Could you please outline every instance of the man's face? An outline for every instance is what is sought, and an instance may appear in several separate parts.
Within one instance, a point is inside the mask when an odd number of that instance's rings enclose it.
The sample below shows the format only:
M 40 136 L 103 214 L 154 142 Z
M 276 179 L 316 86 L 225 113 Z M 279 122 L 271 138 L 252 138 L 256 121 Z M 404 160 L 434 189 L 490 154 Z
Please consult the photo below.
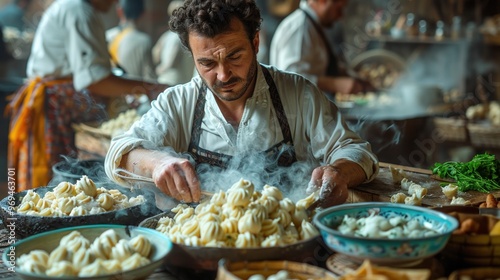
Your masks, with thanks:
M 193 56 L 196 68 L 200 76 L 213 93 L 222 100 L 227 101 L 232 101 L 240 99 L 243 95 L 250 96 L 252 91 L 255 80 L 257 63 L 256 56 L 258 49 L 259 40 L 258 35 L 250 42 L 245 31 L 243 24 L 237 19 L 233 19 L 230 24 L 230 31 L 216 36 L 213 38 L 204 37 L 196 33 L 189 33 L 189 42 Z

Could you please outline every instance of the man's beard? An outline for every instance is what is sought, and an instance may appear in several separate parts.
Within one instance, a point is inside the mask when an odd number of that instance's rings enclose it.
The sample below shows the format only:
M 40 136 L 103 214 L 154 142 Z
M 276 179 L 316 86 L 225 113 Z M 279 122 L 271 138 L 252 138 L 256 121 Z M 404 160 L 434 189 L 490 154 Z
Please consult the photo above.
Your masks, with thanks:
M 217 80 L 211 88 L 206 81 L 200 74 L 202 80 L 208 88 L 210 88 L 213 93 L 220 99 L 226 101 L 234 101 L 240 99 L 246 92 L 254 80 L 256 76 L 257 72 L 257 60 L 253 59 L 246 77 L 246 81 L 244 85 L 240 91 L 236 92 L 229 96 L 223 94 L 218 91 L 226 85 L 229 85 L 243 81 L 243 79 L 236 77 L 231 77 L 228 81 L 224 83 Z

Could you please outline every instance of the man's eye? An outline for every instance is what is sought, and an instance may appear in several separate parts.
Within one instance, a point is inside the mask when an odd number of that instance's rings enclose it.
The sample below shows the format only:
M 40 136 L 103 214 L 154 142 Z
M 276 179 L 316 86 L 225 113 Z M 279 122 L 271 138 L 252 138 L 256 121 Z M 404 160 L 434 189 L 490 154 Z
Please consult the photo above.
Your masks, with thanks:
M 212 62 L 200 62 L 201 65 L 205 67 L 209 67 L 213 66 L 214 63 Z
M 241 58 L 241 55 L 236 55 L 238 56 L 232 56 L 228 59 L 235 61 L 233 60 L 237 60 Z

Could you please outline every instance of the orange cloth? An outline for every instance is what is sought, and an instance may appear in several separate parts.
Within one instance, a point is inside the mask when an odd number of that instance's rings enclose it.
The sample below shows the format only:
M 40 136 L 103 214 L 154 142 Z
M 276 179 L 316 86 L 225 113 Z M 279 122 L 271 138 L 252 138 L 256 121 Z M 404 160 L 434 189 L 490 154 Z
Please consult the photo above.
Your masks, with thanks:
M 9 167 L 16 168 L 17 180 L 16 185 L 17 191 L 44 186 L 50 181 L 50 171 L 49 156 L 46 151 L 45 130 L 45 88 L 59 84 L 66 83 L 72 79 L 44 80 L 40 78 L 35 78 L 22 88 L 18 92 L 12 101 L 8 106 L 6 112 L 12 115 L 11 125 L 9 135 Z

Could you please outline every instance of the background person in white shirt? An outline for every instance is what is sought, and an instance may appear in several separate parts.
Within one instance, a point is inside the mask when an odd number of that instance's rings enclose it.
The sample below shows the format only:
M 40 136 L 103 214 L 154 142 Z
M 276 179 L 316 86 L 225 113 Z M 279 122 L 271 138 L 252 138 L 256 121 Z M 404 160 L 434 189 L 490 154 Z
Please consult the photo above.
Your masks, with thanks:
M 363 92 L 372 88 L 368 83 L 349 77 L 339 65 L 338 57 L 325 34 L 324 28 L 332 27 L 334 23 L 340 19 L 348 0 L 302 0 L 299 8 L 284 19 L 277 28 L 271 41 L 270 54 L 270 64 L 280 69 L 297 73 L 302 75 L 314 83 L 332 99 L 334 94 L 338 92 L 346 94 Z
M 259 46 L 260 13 L 254 2 L 246 0 L 224 1 L 187 0 L 182 7 L 175 11 L 170 21 L 171 29 L 179 34 L 182 42 L 192 53 L 199 76 L 194 78 L 191 82 L 166 89 L 152 104 L 152 109 L 127 132 L 113 139 L 105 161 L 106 175 L 120 184 L 130 184 L 118 175 L 122 168 L 137 175 L 152 178 L 159 189 L 169 196 L 185 202 L 199 201 L 202 185 L 199 177 L 204 167 L 217 166 L 221 172 L 233 167 L 242 167 L 244 175 L 251 176 L 243 170 L 249 166 L 254 168 L 251 173 L 266 176 L 270 171 L 291 170 L 300 162 L 313 161 L 316 166 L 303 176 L 310 184 L 309 192 L 321 188 L 322 207 L 343 203 L 347 198 L 348 188 L 373 179 L 378 170 L 377 157 L 370 151 L 370 145 L 347 127 L 339 112 L 317 87 L 299 75 L 280 71 L 276 68 L 259 64 L 256 58 Z M 305 193 L 309 184 L 294 185 L 293 176 L 286 181 L 293 187 Z M 264 165 L 252 161 L 254 155 L 262 155 Z
M 51 179 L 51 166 L 61 160 L 61 155 L 76 157 L 77 152 L 74 143 L 74 132 L 70 124 L 94 120 L 103 120 L 107 117 L 104 106 L 107 99 L 122 97 L 128 94 L 147 94 L 151 99 L 168 86 L 121 78 L 113 75 L 111 71 L 110 59 L 107 49 L 104 26 L 100 13 L 109 11 L 116 0 L 57 0 L 52 3 L 44 13 L 36 32 L 27 66 L 27 75 L 29 80 L 15 95 L 7 110 L 11 115 L 11 122 L 9 134 L 9 167 L 16 168 L 17 182 L 16 187 L 20 190 L 45 186 Z
M 140 30 L 139 25 L 140 18 L 144 13 L 144 1 L 140 0 L 119 0 L 116 9 L 120 20 L 119 25 L 106 31 L 106 39 L 108 43 L 108 49 L 111 56 L 112 62 L 116 66 L 122 69 L 125 73 L 125 77 L 152 81 L 156 81 L 157 77 L 155 72 L 151 53 L 153 45 L 151 38 L 148 34 Z
M 188 51 L 183 47 L 178 35 L 170 30 L 165 31 L 154 46 L 152 51 L 153 53 L 153 61 L 157 65 L 155 70 L 158 77 L 158 82 L 173 85 L 189 82 L 195 73 L 195 69 L 193 59 Z M 184 1 L 178 0 L 172 0 L 168 7 L 168 15 L 171 16 L 174 10 L 182 5 Z

